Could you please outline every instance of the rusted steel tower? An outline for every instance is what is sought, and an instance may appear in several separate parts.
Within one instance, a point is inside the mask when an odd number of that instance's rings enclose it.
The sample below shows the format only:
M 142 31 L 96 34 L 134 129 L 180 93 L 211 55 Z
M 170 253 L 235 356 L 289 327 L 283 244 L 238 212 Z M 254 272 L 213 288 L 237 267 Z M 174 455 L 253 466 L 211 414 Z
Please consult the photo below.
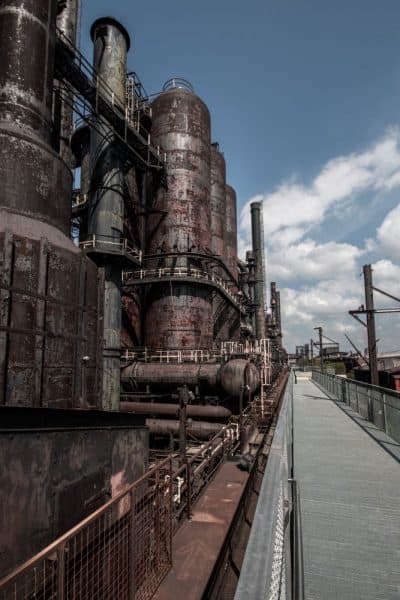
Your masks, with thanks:
M 70 228 L 72 185 L 71 171 L 51 146 L 53 82 L 57 0 L 39 0 L 28 3 L 22 0 L 4 0 L 0 7 L 0 32 L 2 40 L 0 72 L 0 244 L 1 279 L 0 288 L 3 304 L 0 316 L 0 404 L 67 407 L 98 404 L 96 382 L 99 372 L 97 358 L 98 287 L 96 266 L 82 254 L 69 238 Z
M 152 104 L 153 121 L 152 130 L 153 141 L 161 146 L 166 152 L 166 187 L 158 191 L 149 210 L 146 229 L 147 255 L 160 255 L 150 261 L 149 266 L 160 268 L 181 269 L 181 281 L 160 277 L 160 283 L 151 286 L 146 299 L 146 312 L 144 320 L 144 340 L 146 346 L 156 348 L 186 348 L 208 349 L 212 347 L 212 306 L 210 289 L 200 283 L 184 282 L 186 275 L 191 277 L 207 268 L 203 260 L 191 255 L 210 253 L 211 240 L 210 165 L 210 117 L 208 109 L 204 103 L 194 92 L 189 83 L 174 79 L 167 82 L 163 91 Z

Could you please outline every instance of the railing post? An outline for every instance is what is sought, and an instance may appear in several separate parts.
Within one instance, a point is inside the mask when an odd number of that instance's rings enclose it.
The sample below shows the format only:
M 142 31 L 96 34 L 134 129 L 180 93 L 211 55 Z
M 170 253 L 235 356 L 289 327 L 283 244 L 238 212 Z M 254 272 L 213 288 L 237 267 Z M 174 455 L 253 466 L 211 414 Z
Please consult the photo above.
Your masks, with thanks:
M 136 503 L 136 491 L 131 489 L 130 496 L 130 508 L 129 531 L 129 553 L 128 574 L 128 578 L 129 600 L 134 600 L 135 596 L 135 527 L 136 517 L 135 513 Z
M 59 547 L 57 551 L 57 600 L 65 600 L 65 541 Z
M 192 489 L 191 480 L 191 466 L 187 458 L 186 459 L 186 471 L 187 493 L 187 518 L 191 520 L 191 493 Z
M 382 396 L 383 412 L 383 420 L 384 430 L 387 435 L 388 435 L 387 418 L 386 398 L 386 394 L 384 393 L 383 392 Z

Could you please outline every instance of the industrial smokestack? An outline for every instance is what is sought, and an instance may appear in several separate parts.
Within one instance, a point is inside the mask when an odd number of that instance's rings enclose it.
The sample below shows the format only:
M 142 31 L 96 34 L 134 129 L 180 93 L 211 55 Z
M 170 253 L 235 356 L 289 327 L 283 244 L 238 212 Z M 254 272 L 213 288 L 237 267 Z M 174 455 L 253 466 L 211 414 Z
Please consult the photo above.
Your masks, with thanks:
M 120 387 L 121 315 L 121 263 L 114 257 L 120 250 L 124 232 L 124 184 L 123 161 L 111 128 L 102 118 L 98 117 L 91 130 L 90 139 L 91 153 L 91 193 L 88 220 L 88 233 L 96 243 L 96 249 L 101 251 L 103 257 L 98 259 L 98 263 L 104 270 L 104 306 L 103 337 L 104 341 L 102 379 L 102 407 L 107 410 L 118 410 Z M 130 45 L 130 38 L 124 27 L 112 17 L 100 18 L 92 25 L 91 34 L 94 45 L 94 66 L 99 76 L 99 91 L 110 102 L 124 111 L 125 102 L 126 69 L 127 55 Z
M 255 316 L 255 331 L 257 339 L 265 338 L 265 312 L 264 289 L 264 246 L 263 223 L 263 216 L 262 214 L 263 206 L 261 202 L 252 202 L 251 207 L 252 239 L 253 254 L 255 262 L 255 277 L 254 294 Z

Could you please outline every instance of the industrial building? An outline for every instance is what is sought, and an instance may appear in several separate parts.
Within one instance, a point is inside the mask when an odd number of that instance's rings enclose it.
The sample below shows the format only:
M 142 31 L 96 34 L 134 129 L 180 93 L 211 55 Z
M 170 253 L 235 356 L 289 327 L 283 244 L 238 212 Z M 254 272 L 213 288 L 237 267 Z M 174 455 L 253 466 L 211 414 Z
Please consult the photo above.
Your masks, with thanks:
M 2 0 L 0 7 L 0 181 L 0 409 L 3 424 L 0 433 L 0 579 L 0 598 L 151 598 L 172 566 L 171 549 L 173 534 L 205 488 L 224 474 L 226 486 L 239 479 L 235 508 L 214 548 L 227 548 L 226 539 L 261 462 L 268 428 L 273 424 L 285 377 L 279 290 L 272 281 L 268 314 L 265 305 L 265 271 L 261 203 L 252 203 L 252 250 L 242 262 L 237 251 L 237 197 L 227 180 L 224 154 L 213 140 L 211 113 L 187 80 L 171 78 L 151 101 L 135 73 L 127 68 L 130 38 L 123 25 L 110 17 L 98 19 L 91 28 L 93 63 L 86 60 L 77 47 L 78 0 Z M 200 585 L 210 586 L 211 570 Z

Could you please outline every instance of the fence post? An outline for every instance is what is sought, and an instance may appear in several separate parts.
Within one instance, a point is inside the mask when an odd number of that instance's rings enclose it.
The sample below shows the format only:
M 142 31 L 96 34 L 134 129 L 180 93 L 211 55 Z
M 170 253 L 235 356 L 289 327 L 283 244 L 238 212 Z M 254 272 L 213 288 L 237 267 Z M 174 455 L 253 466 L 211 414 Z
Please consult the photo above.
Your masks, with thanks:
M 386 396 L 386 395 L 384 392 L 382 395 L 383 411 L 384 429 L 385 432 L 388 436 L 387 417 Z
M 57 600 L 64 600 L 65 596 L 65 542 L 58 547 L 57 553 Z
M 374 418 L 372 402 L 372 393 L 370 388 L 367 389 L 368 407 L 368 419 L 370 422 L 374 422 Z
M 129 551 L 128 574 L 128 580 L 129 600 L 134 600 L 135 596 L 135 529 L 135 522 L 136 494 L 135 490 L 131 490 L 130 495 L 130 510 L 129 533 Z

